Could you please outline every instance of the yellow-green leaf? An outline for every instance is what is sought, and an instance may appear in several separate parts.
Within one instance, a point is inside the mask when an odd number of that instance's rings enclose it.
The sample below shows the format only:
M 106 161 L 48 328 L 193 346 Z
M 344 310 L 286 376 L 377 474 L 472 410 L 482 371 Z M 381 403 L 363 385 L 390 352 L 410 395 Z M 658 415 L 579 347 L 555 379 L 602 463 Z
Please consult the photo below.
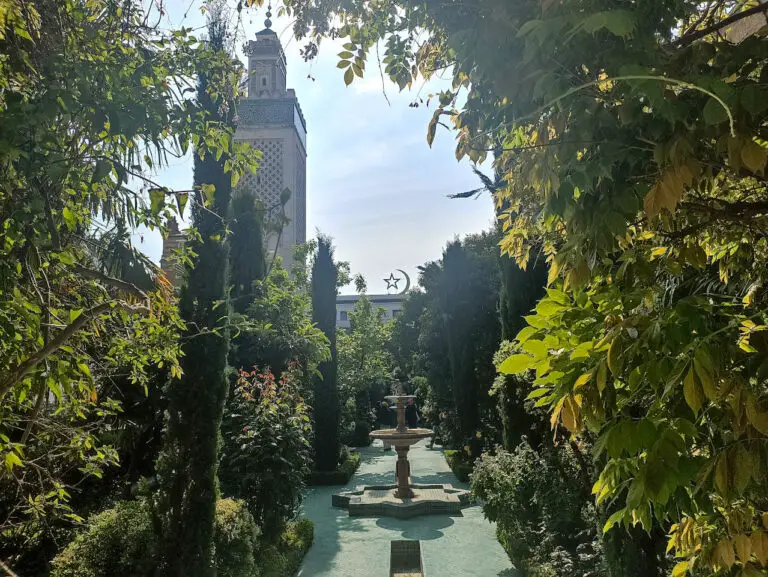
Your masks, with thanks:
M 354 72 L 351 67 L 345 71 L 344 76 L 344 81 L 347 86 L 351 84 L 354 78 Z
M 752 426 L 764 435 L 768 435 L 768 413 L 761 411 L 753 394 L 749 393 L 746 398 L 746 413 L 747 419 Z
M 693 363 L 696 375 L 701 383 L 704 392 L 707 398 L 713 401 L 717 400 L 719 396 L 714 380 L 714 373 L 711 361 L 704 349 L 700 348 L 696 350 Z
M 750 538 L 751 551 L 760 563 L 764 566 L 768 565 L 768 534 L 762 531 L 758 530 L 753 532 Z
M 578 422 L 580 411 L 580 407 L 573 397 L 570 396 L 566 398 L 562 407 L 561 418 L 563 424 L 570 432 L 575 433 L 578 429 Z
M 584 374 L 579 377 L 575 382 L 573 387 L 574 391 L 587 384 L 591 380 L 593 373 L 592 371 Z
M 734 483 L 736 490 L 742 494 L 748 485 L 753 473 L 752 454 L 741 445 L 740 444 L 736 450 L 736 455 L 733 460 L 734 468 Z
M 535 359 L 529 355 L 525 354 L 516 354 L 509 357 L 504 361 L 502 363 L 499 368 L 499 372 L 506 374 L 516 374 L 529 369 L 533 366 Z
M 533 355 L 535 359 L 539 359 L 546 356 L 548 350 L 546 345 L 540 340 L 532 339 L 526 341 L 523 345 L 523 350 Z
M 6 468 L 10 471 L 16 466 L 23 467 L 23 463 L 17 454 L 13 451 L 9 451 L 5 457 L 5 462 Z
M 732 543 L 730 539 L 722 539 L 715 548 L 716 559 L 717 558 L 722 566 L 729 569 L 735 562 L 735 555 Z
M 616 377 L 618 377 L 620 372 L 619 361 L 619 346 L 620 338 L 616 337 L 612 341 L 608 351 L 607 360 L 608 367 L 611 371 L 612 374 Z
M 723 495 L 727 495 L 729 488 L 729 472 L 727 459 L 725 454 L 721 454 L 718 458 L 715 470 L 715 484 L 719 491 Z
M 751 171 L 755 173 L 763 173 L 768 157 L 768 151 L 752 140 L 745 142 L 741 150 L 741 159 L 744 165 Z
M 751 555 L 751 539 L 745 534 L 736 535 L 733 540 L 736 552 L 737 558 L 744 564 L 748 563 Z
M 607 379 L 607 367 L 605 361 L 601 361 L 598 366 L 597 370 L 596 381 L 597 387 L 599 392 L 602 393 L 605 388 Z
M 695 413 L 698 413 L 703 404 L 703 395 L 701 389 L 696 381 L 693 368 L 691 366 L 684 380 L 684 384 L 683 391 L 686 402 Z
M 687 574 L 690 566 L 690 563 L 687 561 L 682 561 L 675 566 L 672 571 L 671 576 L 674 577 L 681 577 L 686 574 Z

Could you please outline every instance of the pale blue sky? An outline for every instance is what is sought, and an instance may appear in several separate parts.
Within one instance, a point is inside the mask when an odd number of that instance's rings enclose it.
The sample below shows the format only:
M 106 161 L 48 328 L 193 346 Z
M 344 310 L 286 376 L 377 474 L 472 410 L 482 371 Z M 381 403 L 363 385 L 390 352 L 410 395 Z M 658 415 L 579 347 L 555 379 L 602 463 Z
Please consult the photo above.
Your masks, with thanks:
M 494 219 L 489 195 L 477 199 L 451 200 L 446 195 L 479 187 L 479 182 L 467 161 L 457 162 L 454 155 L 454 134 L 441 128 L 431 150 L 424 139 L 433 108 L 407 106 L 420 93 L 425 101 L 428 94 L 448 85 L 449 80 L 432 82 L 401 93 L 387 80 L 385 84 L 390 106 L 383 95 L 381 79 L 374 59 L 368 63 L 368 75 L 346 88 L 342 78 L 343 71 L 336 68 L 341 44 L 322 43 L 319 58 L 309 65 L 298 55 L 300 46 L 292 37 L 289 19 L 273 17 L 273 29 L 281 36 L 288 62 L 288 86 L 295 89 L 307 123 L 308 134 L 307 185 L 307 234 L 310 239 L 317 230 L 334 237 L 338 259 L 349 261 L 353 272 L 365 275 L 370 293 L 385 292 L 384 278 L 397 268 L 406 270 L 416 282 L 416 266 L 440 257 L 443 246 L 452 238 L 488 228 Z M 165 24 L 199 27 L 205 23 L 199 9 L 202 0 L 168 0 Z M 180 161 L 160 175 L 161 182 L 169 187 L 190 188 L 192 176 L 191 161 Z M 264 9 L 245 10 L 238 48 L 264 26 Z M 158 233 L 144 233 L 143 250 L 158 261 L 162 242 Z M 351 285 L 341 292 L 353 292 Z

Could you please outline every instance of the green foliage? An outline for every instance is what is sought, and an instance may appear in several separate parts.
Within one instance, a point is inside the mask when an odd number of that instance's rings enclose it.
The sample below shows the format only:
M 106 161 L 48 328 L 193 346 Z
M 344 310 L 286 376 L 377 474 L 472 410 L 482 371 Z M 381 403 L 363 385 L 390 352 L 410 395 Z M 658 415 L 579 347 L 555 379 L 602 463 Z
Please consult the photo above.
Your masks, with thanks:
M 347 399 L 342 406 L 341 417 L 341 433 L 343 442 L 356 446 L 364 446 L 370 444 L 369 432 L 375 419 L 374 405 L 382 399 L 391 378 L 391 361 L 388 350 L 390 338 L 391 326 L 384 319 L 384 309 L 375 308 L 365 295 L 361 295 L 349 315 L 351 328 L 349 332 L 340 329 L 337 334 L 338 360 L 338 377 L 340 398 Z
M 531 385 L 531 381 L 526 374 L 506 374 L 500 372 L 494 381 L 492 388 L 492 394 L 496 395 L 498 400 L 497 406 L 502 423 L 503 431 L 503 446 L 508 451 L 513 451 L 525 438 L 532 447 L 537 448 L 546 442 L 550 426 L 547 410 L 533 406 L 533 402 L 525 402 Z M 494 357 L 494 364 L 498 370 L 513 354 L 520 352 L 520 347 L 516 343 L 504 340 L 501 344 Z
M 86 528 L 53 560 L 52 577 L 151 577 L 155 575 L 159 548 L 152 524 L 152 513 L 147 500 L 118 502 L 114 507 L 96 515 L 89 519 Z M 254 555 L 258 530 L 244 503 L 224 498 L 216 503 L 216 518 L 215 533 L 217 574 L 223 577 L 252 577 L 255 570 Z
M 505 0 L 473 0 L 460 4 L 428 0 L 417 7 L 400 0 L 370 3 L 329 2 L 316 11 L 304 0 L 288 0 L 299 33 L 315 44 L 322 35 L 349 37 L 352 53 L 383 44 L 388 73 L 401 87 L 448 67 L 453 71 L 454 85 L 441 94 L 426 136 L 431 143 L 444 115 L 457 130 L 457 157 L 479 161 L 499 149 L 494 165 L 505 184 L 493 194 L 502 217 L 502 249 L 524 266 L 534 251 L 543 253 L 550 265 L 549 284 L 558 291 L 541 303 L 518 339 L 524 350 L 508 359 L 504 372 L 537 369 L 536 403 L 549 409 L 553 424 L 577 436 L 599 435 L 594 452 L 607 455 L 596 492 L 599 501 L 618 499 L 624 506 L 611 521 L 651 529 L 655 520 L 669 530 L 671 549 L 679 560 L 674 575 L 737 572 L 753 576 L 768 562 L 763 546 L 768 536 L 760 519 L 766 514 L 766 384 L 764 367 L 766 314 L 765 270 L 766 160 L 766 77 L 768 54 L 764 28 L 752 28 L 749 18 L 763 11 L 752 3 L 674 1 L 509 2 Z
M 498 237 L 490 232 L 449 243 L 440 261 L 428 263 L 423 267 L 419 282 L 423 292 L 415 292 L 410 295 L 401 314 L 394 322 L 393 334 L 406 340 L 398 344 L 393 351 L 398 364 L 427 378 L 428 391 L 426 396 L 420 394 L 420 400 L 428 409 L 427 414 L 440 415 L 439 433 L 444 443 L 459 447 L 470 446 L 474 458 L 485 442 L 497 436 L 497 415 L 488 392 L 495 373 L 492 359 L 499 342 L 497 243 Z M 415 357 L 407 349 L 414 341 L 418 344 Z
M 214 535 L 216 577 L 253 577 L 256 571 L 255 557 L 257 542 L 260 531 L 245 502 L 231 499 L 219 499 L 216 503 L 215 537 Z
M 194 159 L 195 202 L 193 216 L 198 235 L 188 241 L 198 258 L 189 269 L 180 300 L 180 311 L 188 326 L 182 364 L 184 374 L 181 380 L 171 382 L 168 388 L 168 414 L 165 445 L 158 466 L 158 475 L 162 489 L 158 499 L 163 539 L 163 570 L 169 577 L 213 576 L 215 506 L 217 491 L 218 438 L 224 405 L 229 386 L 226 373 L 229 342 L 227 319 L 228 268 L 229 252 L 226 227 L 229 217 L 232 186 L 236 183 L 228 171 L 229 160 L 198 145 Z M 197 100 L 210 117 L 228 130 L 228 137 L 233 136 L 234 128 L 232 121 L 239 70 L 226 50 L 227 32 L 223 13 L 220 8 L 209 13 L 207 49 L 218 66 L 199 70 Z
M 462 450 L 454 450 L 450 449 L 444 451 L 445 458 L 449 466 L 458 479 L 462 482 L 469 482 L 471 474 L 473 470 L 473 464 L 471 458 Z
M 157 187 L 151 175 L 166 166 L 168 158 L 182 155 L 195 142 L 226 160 L 232 177 L 252 163 L 246 149 L 234 149 L 227 130 L 209 120 L 209 114 L 183 93 L 196 69 L 207 70 L 216 60 L 186 31 L 157 30 L 149 24 L 140 2 L 101 3 L 82 0 L 2 2 L 0 41 L 0 354 L 0 462 L 0 509 L 4 558 L 53 535 L 79 518 L 72 504 L 82 496 L 82 489 L 116 463 L 116 450 L 108 440 L 122 394 L 113 383 L 119 379 L 127 386 L 152 387 L 153 367 L 164 366 L 173 378 L 180 376 L 178 334 L 183 327 L 171 298 L 171 288 L 153 264 L 130 245 L 129 234 L 136 227 L 163 228 L 186 192 Z
M 330 358 L 328 341 L 324 334 L 310 319 L 310 299 L 306 286 L 297 279 L 293 280 L 281 266 L 275 264 L 266 279 L 251 283 L 249 305 L 244 315 L 232 315 L 239 333 L 234 342 L 234 355 L 238 362 L 237 369 L 249 369 L 257 365 L 268 368 L 279 377 L 291 363 L 297 362 L 301 365 L 293 370 L 303 369 L 302 381 L 308 380 L 314 373 L 318 364 Z
M 477 461 L 472 477 L 472 494 L 483 501 L 483 510 L 486 517 L 497 524 L 498 537 L 518 570 L 526 577 L 567 577 L 606 574 L 600 558 L 601 546 L 598 536 L 595 510 L 589 499 L 589 481 L 570 448 L 548 449 L 539 453 L 523 442 L 512 453 L 499 449 L 495 455 L 485 454 Z
M 329 342 L 331 357 L 319 365 L 317 374 L 314 379 L 314 389 L 313 402 L 315 431 L 314 444 L 315 468 L 319 471 L 334 471 L 337 465 L 340 446 L 340 414 L 337 378 L 336 321 L 336 303 L 338 271 L 334 258 L 331 238 L 320 236 L 317 242 L 317 248 L 312 267 L 312 318 L 317 327 L 324 333 Z
M 231 228 L 230 253 L 230 280 L 232 287 L 230 295 L 233 312 L 244 314 L 254 298 L 253 289 L 254 282 L 264 280 L 267 274 L 265 257 L 264 236 L 264 209 L 260 200 L 255 197 L 252 191 L 241 189 L 234 193 L 232 201 L 232 209 L 233 221 Z
M 113 508 L 105 511 L 89 519 L 85 531 L 77 536 L 53 561 L 52 577 L 150 577 L 154 574 L 157 550 L 157 543 L 152 531 L 150 511 L 145 501 L 128 501 L 119 503 Z
M 294 373 L 288 370 L 278 382 L 272 373 L 241 373 L 238 385 L 227 403 L 222 428 L 222 443 L 219 468 L 219 478 L 223 494 L 244 500 L 260 529 L 264 539 L 274 541 L 278 539 L 286 522 L 294 517 L 301 499 L 305 479 L 311 469 L 311 425 L 307 407 L 297 390 Z
M 293 577 L 297 572 L 306 553 L 314 542 L 314 525 L 309 519 L 303 518 L 293 522 L 289 523 L 282 534 L 278 544 L 268 545 L 259 551 L 258 562 L 261 577 Z
M 346 485 L 352 477 L 360 465 L 361 457 L 360 453 L 354 452 L 343 453 L 343 459 L 336 470 L 330 471 L 312 471 L 309 478 L 309 485 L 314 486 L 337 485 Z

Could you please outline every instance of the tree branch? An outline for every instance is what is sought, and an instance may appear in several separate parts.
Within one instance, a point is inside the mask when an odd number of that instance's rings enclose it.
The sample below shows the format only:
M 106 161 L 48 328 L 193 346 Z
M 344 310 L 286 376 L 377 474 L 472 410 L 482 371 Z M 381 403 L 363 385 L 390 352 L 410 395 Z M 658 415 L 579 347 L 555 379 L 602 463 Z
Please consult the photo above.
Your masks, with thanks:
M 67 326 L 49 342 L 39 350 L 17 365 L 8 372 L 8 376 L 0 383 L 0 399 L 4 396 L 12 387 L 31 372 L 40 363 L 66 343 L 75 333 L 91 321 L 116 305 L 128 310 L 137 311 L 146 311 L 147 307 L 143 305 L 132 305 L 122 302 L 106 302 L 95 306 L 83 312 L 80 316 Z
M 109 276 L 98 271 L 75 263 L 73 266 L 74 270 L 83 276 L 92 280 L 99 280 L 109 285 L 140 297 L 145 301 L 149 301 L 147 294 L 135 285 L 129 282 Z
M 768 4 L 762 4 L 735 14 L 720 21 L 715 24 L 698 31 L 686 34 L 674 42 L 672 46 L 680 47 L 684 47 L 692 43 L 697 40 L 745 18 L 758 14 L 768 12 Z

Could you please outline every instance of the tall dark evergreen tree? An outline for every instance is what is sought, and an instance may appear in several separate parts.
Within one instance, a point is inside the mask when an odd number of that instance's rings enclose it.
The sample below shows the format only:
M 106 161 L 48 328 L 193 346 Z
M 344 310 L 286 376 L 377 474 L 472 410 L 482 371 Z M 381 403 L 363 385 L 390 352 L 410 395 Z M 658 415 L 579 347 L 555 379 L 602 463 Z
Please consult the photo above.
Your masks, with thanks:
M 161 488 L 158 511 L 163 535 L 162 559 L 158 571 L 164 577 L 215 577 L 213 538 L 217 492 L 217 472 L 219 428 L 228 387 L 226 374 L 229 343 L 228 330 L 221 319 L 226 317 L 227 307 L 216 306 L 227 297 L 228 247 L 226 229 L 230 211 L 231 177 L 224 167 L 225 158 L 206 153 L 194 156 L 194 182 L 197 195 L 193 210 L 194 224 L 199 236 L 188 241 L 197 256 L 194 266 L 188 270 L 186 286 L 181 290 L 180 311 L 190 331 L 185 340 L 182 378 L 171 382 L 168 389 L 168 416 L 165 445 L 158 467 Z M 199 107 L 206 111 L 211 121 L 230 124 L 234 93 L 226 90 L 234 65 L 226 49 L 227 28 L 222 12 L 212 11 L 209 16 L 207 49 L 218 53 L 217 66 L 199 73 L 197 96 Z
M 334 258 L 331 238 L 320 235 L 318 239 L 317 251 L 313 262 L 311 286 L 312 292 L 312 308 L 313 320 L 330 341 L 331 359 L 320 364 L 318 368 L 319 373 L 314 379 L 314 413 L 315 435 L 314 442 L 315 466 L 318 471 L 331 471 L 336 469 L 338 463 L 340 414 L 337 384 L 336 313 L 337 282 L 338 270 Z
M 232 200 L 232 219 L 230 245 L 230 283 L 231 287 L 230 298 L 233 312 L 245 315 L 256 297 L 254 290 L 254 282 L 264 280 L 266 273 L 266 266 L 264 248 L 264 212 L 262 204 L 252 191 L 246 189 L 234 192 Z M 259 358 L 255 351 L 259 348 L 253 337 L 248 331 L 243 331 L 231 342 L 230 363 L 236 370 L 251 370 L 254 365 L 265 366 L 270 364 L 267 359 Z M 232 386 L 237 380 L 237 373 L 232 377 Z
M 456 241 L 449 243 L 443 253 L 441 281 L 436 291 L 445 342 L 447 346 L 447 360 L 450 371 L 450 383 L 461 436 L 469 443 L 475 455 L 479 455 L 480 445 L 477 433 L 480 429 L 482 415 L 489 409 L 491 403 L 487 393 L 494 377 L 493 354 L 499 342 L 499 324 L 497 308 L 498 276 L 494 261 L 497 248 L 497 236 L 491 232 L 469 237 L 462 242 Z
M 244 315 L 253 299 L 253 283 L 257 280 L 263 280 L 266 275 L 266 266 L 264 250 L 264 210 L 262 204 L 250 190 L 242 190 L 235 193 L 232 202 L 232 229 L 230 259 L 230 282 L 232 286 L 231 299 L 233 311 Z
M 503 340 L 512 340 L 525 325 L 524 316 L 530 314 L 538 301 L 545 293 L 547 277 L 547 267 L 543 260 L 532 261 L 525 270 L 521 269 L 514 260 L 505 255 L 499 255 L 499 265 L 501 281 L 500 299 L 501 332 Z M 522 435 L 526 435 L 530 443 L 535 446 L 540 442 L 541 423 L 525 406 L 525 398 L 527 394 L 527 388 L 521 384 L 517 375 L 506 375 L 500 391 L 498 408 L 502 423 L 503 446 L 511 452 L 520 443 Z

